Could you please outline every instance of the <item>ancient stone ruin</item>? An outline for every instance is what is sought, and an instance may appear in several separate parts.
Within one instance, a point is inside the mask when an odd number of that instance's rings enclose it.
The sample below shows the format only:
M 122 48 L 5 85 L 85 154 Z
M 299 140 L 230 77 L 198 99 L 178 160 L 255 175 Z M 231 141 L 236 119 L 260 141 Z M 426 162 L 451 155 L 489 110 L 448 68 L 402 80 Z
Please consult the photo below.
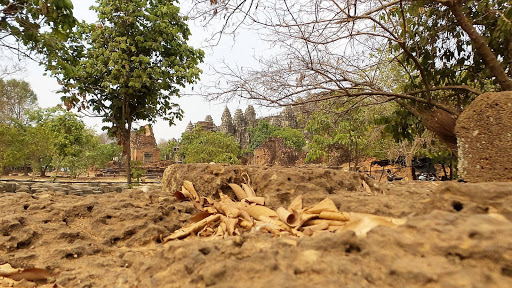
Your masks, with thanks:
M 271 166 L 275 165 L 282 166 L 292 166 L 297 165 L 300 160 L 305 158 L 301 151 L 298 151 L 284 144 L 284 139 L 280 138 L 270 138 L 257 148 L 254 151 L 254 155 L 250 158 L 248 163 L 249 165 L 264 166 Z
M 200 121 L 194 124 L 190 121 L 185 132 L 190 132 L 196 127 L 201 127 L 201 129 L 205 131 L 222 132 L 228 134 L 233 135 L 236 141 L 240 144 L 242 148 L 247 148 L 250 141 L 249 128 L 255 127 L 260 120 L 266 120 L 271 124 L 280 127 L 289 127 L 295 129 L 299 128 L 297 117 L 293 108 L 288 106 L 278 115 L 265 117 L 257 119 L 253 105 L 249 105 L 246 109 L 244 113 L 241 109 L 237 109 L 232 117 L 230 110 L 226 107 L 222 115 L 220 126 L 216 126 L 211 116 L 207 115 L 204 121 Z
M 484 93 L 474 100 L 464 111 L 457 120 L 456 131 L 458 141 L 459 171 L 461 177 L 468 181 L 474 182 L 495 181 L 512 181 L 512 162 L 510 158 L 510 154 L 512 150 L 512 92 L 502 92 L 498 93 Z
M 160 156 L 160 152 L 157 145 L 153 132 L 151 125 L 146 125 L 139 130 L 131 132 L 130 140 L 131 150 L 131 157 L 132 161 L 140 161 L 144 163 L 158 161 Z

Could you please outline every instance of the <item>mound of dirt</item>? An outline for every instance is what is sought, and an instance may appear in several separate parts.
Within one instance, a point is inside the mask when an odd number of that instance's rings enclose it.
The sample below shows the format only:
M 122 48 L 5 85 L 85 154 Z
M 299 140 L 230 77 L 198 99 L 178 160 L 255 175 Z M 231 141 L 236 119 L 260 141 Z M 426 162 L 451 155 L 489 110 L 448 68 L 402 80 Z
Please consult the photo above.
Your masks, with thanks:
M 409 287 L 512 287 L 512 183 L 488 183 L 484 184 L 425 182 L 368 183 L 370 190 L 360 186 L 364 176 L 327 169 L 254 169 L 250 167 L 211 165 L 177 165 L 167 169 L 164 189 L 160 186 L 152 186 L 147 189 L 126 189 L 120 192 L 68 195 L 50 191 L 30 193 L 0 193 L 0 264 L 7 263 L 16 268 L 42 268 L 53 274 L 49 279 L 17 283 L 18 287 L 111 287 Z M 312 204 L 327 197 L 333 199 L 340 211 L 369 213 L 383 216 L 406 217 L 407 223 L 397 228 L 379 227 L 373 229 L 364 237 L 358 237 L 351 230 L 340 233 L 326 233 L 310 237 L 276 237 L 269 233 L 255 231 L 207 242 L 198 237 L 161 243 L 162 239 L 183 226 L 198 212 L 191 202 L 178 202 L 170 192 L 187 180 L 192 181 L 201 196 L 214 195 L 220 190 L 230 194 L 224 183 L 247 181 L 247 174 L 260 197 L 264 195 L 274 205 L 287 207 L 292 196 L 301 195 Z
M 257 196 L 265 197 L 266 206 L 275 209 L 287 203 L 297 196 L 302 194 L 304 201 L 304 205 L 309 206 L 322 200 L 329 194 L 336 204 L 341 204 L 340 194 L 344 194 L 348 191 L 358 195 L 371 195 L 382 192 L 381 184 L 363 174 L 342 171 L 331 169 L 270 167 L 212 164 L 178 164 L 167 167 L 163 177 L 163 185 L 166 190 L 172 193 L 180 190 L 184 180 L 192 182 L 200 195 L 219 199 L 219 193 L 221 192 L 235 199 L 235 195 L 228 184 L 233 183 L 238 184 L 243 183 L 250 184 L 255 191 Z M 363 185 L 363 181 L 370 187 L 365 189 Z

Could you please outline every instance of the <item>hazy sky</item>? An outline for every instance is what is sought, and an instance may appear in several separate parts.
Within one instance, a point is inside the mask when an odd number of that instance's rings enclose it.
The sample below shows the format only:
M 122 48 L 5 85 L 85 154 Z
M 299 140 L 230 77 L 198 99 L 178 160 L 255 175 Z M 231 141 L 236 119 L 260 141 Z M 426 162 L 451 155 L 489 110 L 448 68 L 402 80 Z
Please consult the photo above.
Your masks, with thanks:
M 208 75 L 209 65 L 217 65 L 224 60 L 228 63 L 244 66 L 255 65 L 256 63 L 253 59 L 253 55 L 260 55 L 268 51 L 265 45 L 254 32 L 241 30 L 234 43 L 230 37 L 225 37 L 221 43 L 212 49 L 206 47 L 204 40 L 211 36 L 200 26 L 190 21 L 189 25 L 193 35 L 189 43 L 196 48 L 202 48 L 206 51 L 205 62 L 201 66 L 204 72 L 199 83 L 194 86 L 195 91 L 210 81 L 215 81 L 215 77 Z M 164 139 L 179 138 L 189 122 L 195 122 L 203 120 L 208 113 L 213 117 L 215 124 L 220 125 L 222 113 L 226 104 L 217 102 L 208 102 L 198 96 L 186 96 L 174 101 L 179 104 L 185 112 L 184 119 L 171 128 L 165 121 L 158 121 L 154 126 L 156 140 Z M 27 71 L 22 75 L 14 76 L 18 78 L 22 78 L 30 83 L 33 89 L 38 96 L 40 106 L 45 107 L 55 106 L 60 103 L 60 96 L 56 92 L 59 88 L 56 80 L 48 76 L 43 76 L 44 69 L 33 62 L 27 62 Z M 95 12 L 89 10 L 89 7 L 95 4 L 95 0 L 74 0 L 74 13 L 77 18 L 92 22 L 96 20 Z M 101 120 L 97 118 L 83 118 L 87 125 L 99 131 L 101 127 Z M 236 100 L 227 104 L 233 115 L 236 108 L 246 109 L 247 103 Z M 257 116 L 269 114 L 268 108 L 255 107 Z M 137 123 L 142 126 L 147 123 Z

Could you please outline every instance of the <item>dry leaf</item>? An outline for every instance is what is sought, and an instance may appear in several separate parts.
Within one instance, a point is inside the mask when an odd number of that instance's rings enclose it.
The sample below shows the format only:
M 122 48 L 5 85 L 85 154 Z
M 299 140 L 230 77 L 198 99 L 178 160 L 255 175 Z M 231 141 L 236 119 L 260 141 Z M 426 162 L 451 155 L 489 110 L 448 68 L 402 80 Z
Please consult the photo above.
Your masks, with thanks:
M 318 214 L 325 211 L 330 212 L 339 212 L 336 206 L 333 201 L 329 198 L 326 198 L 317 204 L 307 210 L 308 213 L 314 214 Z
M 291 232 L 292 229 L 285 223 L 278 219 L 273 217 L 263 216 L 261 217 L 260 217 L 262 222 L 272 224 L 280 228 L 281 231 L 287 231 Z
M 355 232 L 358 237 L 365 237 L 369 231 L 378 226 L 384 226 L 394 228 L 399 226 L 405 224 L 406 219 L 395 218 L 379 216 L 370 214 L 354 213 L 350 213 L 350 218 L 354 220 L 347 222 L 347 224 L 341 227 L 338 231 L 345 231 L 350 230 Z
M 195 223 L 200 221 L 208 217 L 213 214 L 206 211 L 202 211 L 196 215 L 190 218 L 189 217 L 189 222 Z
M 343 212 L 333 212 L 323 211 L 319 213 L 319 218 L 324 219 L 340 221 L 349 221 L 350 219 L 349 213 Z
M 365 180 L 361 180 L 362 182 L 362 186 L 366 192 L 371 193 L 372 193 L 372 191 L 370 187 L 366 182 Z
M 324 219 L 311 219 L 303 223 L 302 227 L 316 225 L 324 223 L 327 223 L 330 227 L 333 226 L 342 226 L 346 224 L 348 222 L 344 221 L 340 221 Z
M 250 216 L 257 220 L 261 220 L 261 217 L 278 217 L 277 213 L 273 210 L 267 207 L 263 206 L 250 206 L 245 209 L 245 210 Z
M 36 280 L 45 280 L 51 276 L 50 272 L 44 269 L 34 268 L 28 268 L 24 269 L 22 268 L 14 269 L 10 264 L 6 263 L 7 264 L 0 265 L 0 276 L 11 279 L 17 281 L 24 279 L 31 281 Z
M 246 229 L 250 229 L 254 226 L 254 222 L 252 221 L 248 221 L 243 219 L 239 222 L 239 226 Z
M 241 214 L 241 210 L 236 207 L 235 206 L 234 202 L 224 201 L 221 200 L 220 202 L 215 202 L 214 206 L 218 211 L 226 216 L 233 218 L 237 217 Z
M 247 198 L 247 195 L 245 191 L 238 185 L 233 183 L 230 183 L 228 184 L 234 192 L 238 199 L 239 200 L 243 200 L 241 199 Z
M 184 228 L 177 230 L 169 236 L 164 239 L 164 243 L 173 240 L 185 237 L 195 232 L 200 230 L 205 226 L 210 223 L 215 222 L 219 220 L 221 215 L 219 214 L 215 214 L 217 215 L 212 215 L 198 222 Z
M 298 229 L 311 219 L 318 218 L 318 214 L 302 213 L 300 216 L 300 221 L 298 225 L 294 228 Z
M 188 191 L 186 190 L 184 186 L 182 186 L 182 190 L 180 191 L 176 191 L 174 194 L 175 197 L 180 201 L 190 200 L 192 197 Z
M 291 212 L 294 210 L 297 211 L 301 211 L 303 208 L 303 204 L 302 195 L 298 195 L 294 200 L 293 199 L 289 206 L 287 210 Z
M 291 212 L 282 207 L 280 207 L 277 209 L 277 213 L 280 220 L 284 222 L 288 225 L 294 227 L 292 226 L 297 226 L 300 222 L 300 215 L 299 213 L 295 211 Z
M 245 192 L 247 197 L 256 197 L 256 195 L 253 189 L 249 185 L 242 183 L 242 187 Z
M 242 201 L 247 203 L 250 204 L 252 203 L 263 206 L 265 205 L 265 198 L 263 197 L 248 197 L 242 200 Z
M 304 235 L 309 236 L 313 235 L 313 233 L 318 231 L 325 230 L 329 227 L 329 224 L 325 223 L 320 223 L 320 224 L 304 227 L 303 231 Z
M 188 191 L 192 197 L 192 200 L 197 201 L 199 201 L 199 196 L 194 187 L 192 182 L 185 180 L 183 184 L 183 185 Z
M 226 230 L 229 236 L 233 236 L 236 226 L 238 223 L 239 222 L 238 219 L 235 219 L 227 217 L 222 216 L 220 221 L 226 225 Z

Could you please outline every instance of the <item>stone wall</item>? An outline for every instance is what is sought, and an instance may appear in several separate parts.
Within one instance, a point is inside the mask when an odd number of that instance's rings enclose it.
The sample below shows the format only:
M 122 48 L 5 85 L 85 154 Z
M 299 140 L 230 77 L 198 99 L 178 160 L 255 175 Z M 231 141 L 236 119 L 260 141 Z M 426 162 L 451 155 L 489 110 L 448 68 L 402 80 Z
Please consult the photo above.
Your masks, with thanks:
M 302 153 L 292 148 L 285 145 L 283 139 L 279 138 L 271 138 L 254 150 L 253 157 L 249 161 L 248 165 L 265 166 L 292 166 L 296 165 L 298 161 L 304 159 Z
M 80 196 L 92 194 L 98 194 L 114 192 L 120 192 L 124 189 L 126 189 L 126 184 L 96 183 L 57 183 L 41 182 L 19 181 L 0 181 L 0 193 L 27 193 L 31 194 L 40 193 L 53 193 L 63 195 L 75 195 Z

